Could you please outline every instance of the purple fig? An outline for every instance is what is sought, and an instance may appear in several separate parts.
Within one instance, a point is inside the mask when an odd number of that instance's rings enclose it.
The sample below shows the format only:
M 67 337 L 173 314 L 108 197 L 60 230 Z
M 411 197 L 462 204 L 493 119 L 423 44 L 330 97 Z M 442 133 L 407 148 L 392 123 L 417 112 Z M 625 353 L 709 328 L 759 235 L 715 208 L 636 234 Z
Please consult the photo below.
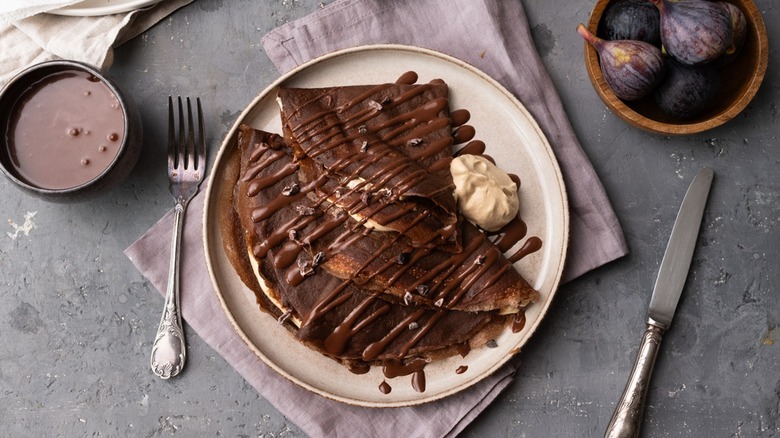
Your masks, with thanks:
M 664 75 L 664 63 L 659 49 L 651 44 L 641 41 L 625 40 L 609 41 L 597 37 L 587 30 L 581 23 L 577 28 L 577 32 L 598 52 L 601 70 L 605 80 L 617 97 L 627 101 L 637 100 L 649 94 Z
M 712 65 L 694 66 L 684 65 L 671 58 L 668 62 L 666 75 L 653 93 L 658 107 L 665 113 L 679 120 L 690 119 L 699 115 L 709 106 L 717 92 L 719 85 L 719 78 Z
M 660 14 L 656 7 L 645 0 L 617 0 L 608 6 L 601 18 L 598 31 L 598 36 L 608 40 L 638 40 L 647 42 L 659 47 L 661 46 L 660 33 Z
M 747 33 L 747 24 L 746 17 L 738 7 L 732 4 L 724 2 L 720 3 L 729 13 L 732 25 L 732 38 L 730 43 L 725 52 L 725 56 L 732 59 L 738 55 L 744 43 Z
M 732 35 L 731 17 L 728 11 L 721 3 L 702 0 L 650 0 L 660 10 L 661 24 L 661 37 L 663 45 L 668 53 L 682 63 L 690 65 L 698 65 L 710 62 L 721 56 L 725 52 L 731 41 Z

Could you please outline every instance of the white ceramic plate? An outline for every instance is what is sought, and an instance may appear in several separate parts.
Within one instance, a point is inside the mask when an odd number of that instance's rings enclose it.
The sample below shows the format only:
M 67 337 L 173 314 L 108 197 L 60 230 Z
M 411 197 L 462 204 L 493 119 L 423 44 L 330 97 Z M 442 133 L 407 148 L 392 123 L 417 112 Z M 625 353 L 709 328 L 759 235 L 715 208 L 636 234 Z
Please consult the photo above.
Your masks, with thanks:
M 97 16 L 122 13 L 154 5 L 163 0 L 85 0 L 75 4 L 51 11 L 49 13 L 58 15 L 73 16 Z
M 228 317 L 241 337 L 260 358 L 282 375 L 300 385 L 323 396 L 352 404 L 377 407 L 389 407 L 419 404 L 454 394 L 478 382 L 496 370 L 520 349 L 537 327 L 546 312 L 560 281 L 568 243 L 568 208 L 564 184 L 554 155 L 545 137 L 527 110 L 505 89 L 490 77 L 464 62 L 439 53 L 412 47 L 383 45 L 361 47 L 333 53 L 305 64 L 278 79 L 260 94 L 238 118 L 220 148 L 207 191 L 204 212 L 204 242 L 207 262 L 216 292 Z M 539 236 L 543 241 L 543 249 L 517 262 L 516 267 L 542 295 L 542 300 L 528 308 L 525 328 L 519 334 L 507 329 L 497 340 L 498 348 L 483 347 L 470 352 L 465 358 L 458 356 L 429 364 L 426 368 L 426 391 L 420 394 L 413 389 L 410 376 L 386 380 L 393 389 L 388 395 L 377 389 L 384 378 L 380 368 L 363 375 L 355 375 L 334 361 L 300 344 L 274 319 L 258 310 L 253 294 L 239 279 L 223 250 L 217 208 L 221 196 L 233 189 L 218 176 L 225 165 L 227 151 L 236 147 L 237 126 L 242 123 L 267 131 L 281 133 L 279 110 L 275 99 L 278 86 L 313 87 L 394 82 L 400 75 L 409 70 L 417 71 L 420 84 L 439 77 L 450 85 L 450 109 L 466 109 L 472 114 L 469 124 L 475 127 L 478 138 L 487 144 L 487 152 L 507 171 L 521 177 L 521 215 L 528 225 L 528 236 Z M 454 371 L 464 364 L 469 369 L 460 375 Z

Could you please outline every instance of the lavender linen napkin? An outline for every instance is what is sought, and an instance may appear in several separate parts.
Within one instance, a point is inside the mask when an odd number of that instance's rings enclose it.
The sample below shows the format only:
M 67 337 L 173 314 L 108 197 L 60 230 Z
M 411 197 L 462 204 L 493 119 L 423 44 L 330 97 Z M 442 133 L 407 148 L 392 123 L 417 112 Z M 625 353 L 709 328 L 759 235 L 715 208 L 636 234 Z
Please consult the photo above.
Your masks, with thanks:
M 541 126 L 557 154 L 569 191 L 572 239 L 565 277 L 570 279 L 626 254 L 626 248 L 622 233 L 601 185 L 571 129 L 557 94 L 536 53 L 521 3 L 517 1 L 484 0 L 424 1 L 340 0 L 305 18 L 286 24 L 268 34 L 263 41 L 267 53 L 281 71 L 286 71 L 316 56 L 343 48 L 370 43 L 399 43 L 426 47 L 450 54 L 471 63 L 491 75 L 519 97 Z M 357 436 L 420 436 L 433 437 L 457 435 L 509 385 L 519 362 L 515 359 L 478 384 L 456 395 L 417 407 L 378 409 L 349 406 L 320 397 L 287 381 L 258 360 L 233 331 L 215 297 L 206 271 L 201 236 L 202 218 L 196 213 L 203 209 L 202 193 L 192 202 L 185 228 L 182 266 L 183 272 L 182 296 L 183 316 L 195 332 L 230 363 L 257 391 L 309 435 L 342 437 Z M 158 290 L 165 291 L 172 217 L 170 212 L 126 250 L 126 254 Z M 448 26 L 435 26 L 427 17 L 436 17 L 436 21 Z

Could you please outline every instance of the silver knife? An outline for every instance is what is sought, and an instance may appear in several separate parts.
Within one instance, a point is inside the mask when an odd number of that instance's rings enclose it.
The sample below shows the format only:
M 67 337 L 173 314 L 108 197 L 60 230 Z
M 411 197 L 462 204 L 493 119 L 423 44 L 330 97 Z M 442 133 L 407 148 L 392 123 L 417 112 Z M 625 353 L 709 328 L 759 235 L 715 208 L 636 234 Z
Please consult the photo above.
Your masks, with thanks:
M 691 183 L 685 195 L 672 231 L 658 274 L 649 307 L 647 324 L 634 365 L 625 388 L 605 433 L 605 437 L 614 438 L 637 437 L 639 433 L 648 386 L 663 335 L 670 325 L 688 274 L 701 222 L 714 174 L 710 168 L 703 168 Z

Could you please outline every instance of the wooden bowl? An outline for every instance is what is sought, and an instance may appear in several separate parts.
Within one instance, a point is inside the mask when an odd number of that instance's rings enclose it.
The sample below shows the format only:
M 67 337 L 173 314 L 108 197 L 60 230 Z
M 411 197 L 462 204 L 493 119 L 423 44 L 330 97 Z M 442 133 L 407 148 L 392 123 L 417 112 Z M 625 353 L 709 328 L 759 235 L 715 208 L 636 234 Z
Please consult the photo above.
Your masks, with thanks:
M 747 33 L 744 45 L 738 57 L 721 70 L 721 89 L 711 107 L 698 117 L 683 121 L 676 120 L 662 112 L 657 106 L 652 95 L 634 102 L 624 102 L 615 95 L 605 81 L 600 68 L 598 54 L 592 46 L 585 41 L 585 63 L 588 74 L 595 89 L 608 108 L 629 124 L 650 132 L 671 135 L 682 135 L 702 132 L 720 126 L 740 113 L 754 97 L 764 77 L 768 62 L 768 41 L 765 26 L 760 12 L 751 0 L 724 0 L 738 7 L 744 13 L 747 23 Z M 587 24 L 588 30 L 595 35 L 602 16 L 607 7 L 617 0 L 598 0 Z

